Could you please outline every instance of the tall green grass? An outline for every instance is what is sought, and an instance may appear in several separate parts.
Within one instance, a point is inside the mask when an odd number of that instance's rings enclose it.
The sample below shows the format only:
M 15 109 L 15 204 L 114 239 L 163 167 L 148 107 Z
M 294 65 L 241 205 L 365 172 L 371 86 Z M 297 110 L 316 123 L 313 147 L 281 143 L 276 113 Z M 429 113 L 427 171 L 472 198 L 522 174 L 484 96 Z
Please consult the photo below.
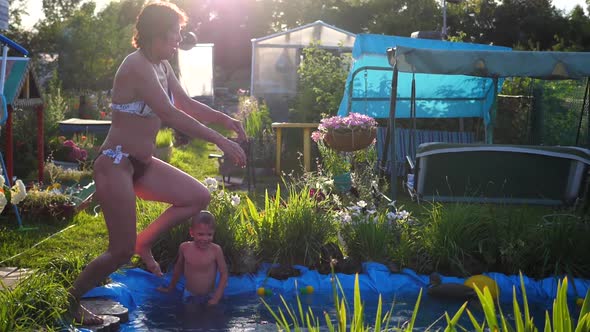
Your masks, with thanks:
M 62 318 L 66 312 L 69 301 L 68 289 L 74 279 L 80 272 L 88 260 L 88 257 L 70 254 L 60 258 L 53 259 L 40 266 L 35 272 L 18 283 L 11 289 L 4 289 L 0 284 L 0 331 L 55 331 L 59 330 Z
M 278 262 L 282 264 L 297 264 L 311 266 L 320 260 L 320 248 L 325 244 L 335 239 L 337 230 L 334 218 L 327 205 L 310 196 L 308 187 L 302 190 L 289 189 L 286 200 L 281 199 L 281 189 L 278 185 L 274 198 L 266 192 L 263 210 L 259 210 L 251 200 L 247 198 L 247 207 L 243 210 L 245 218 L 254 228 L 257 239 L 258 251 L 263 261 Z
M 334 295 L 335 317 L 331 317 L 328 313 L 324 311 L 324 324 L 320 325 L 322 320 L 314 314 L 310 308 L 304 308 L 298 295 L 296 303 L 297 307 L 290 306 L 281 296 L 282 306 L 274 309 L 262 298 L 263 303 L 276 321 L 278 331 L 321 331 L 340 332 L 353 331 L 357 332 L 374 331 L 413 331 L 418 314 L 423 291 L 419 293 L 411 318 L 401 327 L 389 327 L 389 323 L 394 311 L 393 307 L 383 315 L 383 304 L 379 296 L 376 316 L 374 321 L 367 322 L 364 313 L 364 304 L 361 300 L 361 294 L 357 275 L 355 279 L 353 302 L 353 308 L 349 307 L 345 297 L 339 298 L 337 287 L 338 282 L 335 276 Z M 452 317 L 449 313 L 445 313 L 446 325 L 445 332 L 460 331 L 470 331 L 485 332 L 489 331 L 508 332 L 534 332 L 538 331 L 530 311 L 523 277 L 521 273 L 521 290 L 523 297 L 522 307 L 517 298 L 517 291 L 513 288 L 513 312 L 509 315 L 514 321 L 514 325 L 510 324 L 507 317 L 498 307 L 487 287 L 482 290 L 476 289 L 477 296 L 484 316 L 483 322 L 479 322 L 473 313 L 467 307 L 468 301 L 463 304 Z M 569 310 L 567 298 L 568 281 L 565 277 L 558 285 L 557 296 L 554 301 L 551 315 L 546 311 L 543 332 L 583 332 L 590 331 L 590 291 L 586 294 L 576 324 Z M 457 323 L 466 312 L 472 326 L 461 326 Z M 440 328 L 426 327 L 423 331 L 441 331 Z

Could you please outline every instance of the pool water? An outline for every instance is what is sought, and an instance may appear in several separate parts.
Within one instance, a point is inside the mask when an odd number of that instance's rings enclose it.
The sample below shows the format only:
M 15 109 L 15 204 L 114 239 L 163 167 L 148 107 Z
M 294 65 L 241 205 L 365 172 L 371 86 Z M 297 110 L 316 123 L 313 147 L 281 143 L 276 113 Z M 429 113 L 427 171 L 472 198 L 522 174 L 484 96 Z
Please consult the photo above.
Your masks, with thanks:
M 180 293 L 164 297 L 159 294 L 154 294 L 153 298 L 148 297 L 145 302 L 130 313 L 130 322 L 123 325 L 121 331 L 277 331 L 274 318 L 256 294 L 233 296 L 224 299 L 220 305 L 213 307 L 205 307 L 182 303 Z M 446 327 L 445 310 L 452 317 L 463 303 L 441 301 L 423 296 L 415 325 L 415 331 L 425 331 L 428 327 L 433 331 L 442 330 Z M 389 327 L 400 327 L 411 319 L 417 296 L 398 297 L 393 294 L 383 296 L 383 311 L 388 311 L 394 302 L 393 312 Z M 336 315 L 331 294 L 316 293 L 308 295 L 302 295 L 300 299 L 304 310 L 310 307 L 320 322 L 321 326 L 325 327 L 324 311 L 328 313 L 334 322 Z M 373 326 L 377 309 L 378 295 L 362 295 L 365 306 L 365 323 Z M 545 308 L 540 305 L 529 305 L 537 327 L 542 328 L 544 322 Z M 278 308 L 285 309 L 278 294 L 263 298 L 278 314 Z M 467 306 L 477 318 L 479 323 L 483 322 L 483 313 L 474 303 Z M 507 304 L 501 309 L 512 323 L 512 304 Z M 472 327 L 466 312 L 459 323 L 468 330 Z M 293 296 L 286 299 L 290 306 L 297 309 L 297 299 Z M 352 313 L 352 294 L 347 294 L 350 309 Z

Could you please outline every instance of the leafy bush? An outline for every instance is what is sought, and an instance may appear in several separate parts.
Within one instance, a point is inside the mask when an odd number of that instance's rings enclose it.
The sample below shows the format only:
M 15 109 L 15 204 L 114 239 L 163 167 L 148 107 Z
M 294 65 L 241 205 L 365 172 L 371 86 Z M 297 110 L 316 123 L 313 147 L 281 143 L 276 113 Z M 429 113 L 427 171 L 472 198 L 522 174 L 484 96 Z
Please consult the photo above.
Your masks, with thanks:
M 290 120 L 293 122 L 318 122 L 323 114 L 336 114 L 339 105 L 342 98 L 350 61 L 350 55 L 337 55 L 327 50 L 321 48 L 317 42 L 303 49 L 303 59 L 298 70 L 298 91 L 294 102 L 293 109 L 290 109 Z

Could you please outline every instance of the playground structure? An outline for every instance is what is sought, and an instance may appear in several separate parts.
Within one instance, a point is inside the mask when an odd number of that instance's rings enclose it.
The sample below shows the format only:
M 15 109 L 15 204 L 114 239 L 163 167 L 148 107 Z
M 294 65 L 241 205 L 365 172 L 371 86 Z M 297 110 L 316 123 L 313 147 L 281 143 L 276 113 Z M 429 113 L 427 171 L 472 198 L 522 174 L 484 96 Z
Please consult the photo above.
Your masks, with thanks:
M 12 130 L 12 117 L 15 105 L 23 107 L 28 106 L 34 107 L 37 115 L 38 132 L 37 141 L 39 181 L 43 179 L 43 175 L 44 145 L 43 140 L 43 103 L 40 96 L 40 92 L 35 83 L 34 77 L 30 68 L 29 58 L 26 58 L 28 51 L 18 44 L 3 35 L 0 35 L 0 42 L 2 45 L 2 57 L 0 73 L 0 82 L 1 100 L 2 106 L 1 111 L 0 126 L 6 124 L 5 129 L 5 145 L 6 163 L 5 161 L 4 154 L 0 152 L 0 163 L 2 167 L 2 173 L 8 186 L 12 186 L 13 176 L 13 170 L 14 152 Z M 10 48 L 25 56 L 24 58 L 8 57 L 8 52 Z M 22 223 L 19 211 L 17 206 L 13 204 L 19 227 L 22 228 Z

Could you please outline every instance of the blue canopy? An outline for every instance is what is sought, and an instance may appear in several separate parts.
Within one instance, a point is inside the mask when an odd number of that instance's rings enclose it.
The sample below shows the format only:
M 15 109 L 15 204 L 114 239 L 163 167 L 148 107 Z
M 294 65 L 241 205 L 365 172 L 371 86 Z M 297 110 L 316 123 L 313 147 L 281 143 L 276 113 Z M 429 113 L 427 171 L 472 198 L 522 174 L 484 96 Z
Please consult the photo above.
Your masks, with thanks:
M 515 51 L 511 52 L 488 50 L 429 49 L 397 46 L 394 51 L 389 51 L 388 55 L 390 66 L 397 65 L 398 71 L 409 73 L 423 73 L 449 75 L 466 75 L 480 77 L 528 77 L 548 80 L 575 79 L 590 77 L 590 52 L 551 52 L 529 51 Z
M 353 62 L 346 81 L 345 92 L 338 111 L 338 115 L 345 115 L 351 112 L 356 112 L 378 118 L 388 118 L 390 109 L 392 69 L 387 57 L 387 48 L 402 46 L 414 48 L 449 50 L 492 50 L 511 53 L 511 48 L 488 45 L 421 39 L 393 36 L 366 34 L 358 34 L 353 49 Z M 398 79 L 396 111 L 396 118 L 410 118 L 412 78 L 415 77 L 416 95 L 416 118 L 439 118 L 480 117 L 489 123 L 489 111 L 493 104 L 494 96 L 493 79 L 488 77 L 413 73 L 400 71 Z M 502 85 L 502 81 L 498 81 L 498 91 Z

